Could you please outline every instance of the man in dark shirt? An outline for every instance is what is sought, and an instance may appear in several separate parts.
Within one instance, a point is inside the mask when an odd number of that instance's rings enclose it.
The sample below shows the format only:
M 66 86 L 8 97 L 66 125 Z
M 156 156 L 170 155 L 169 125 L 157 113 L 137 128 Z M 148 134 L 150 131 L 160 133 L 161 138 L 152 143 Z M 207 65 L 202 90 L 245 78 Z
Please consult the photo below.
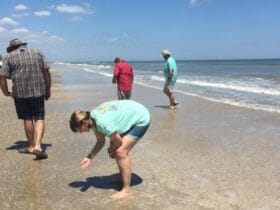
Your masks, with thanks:
M 130 64 L 129 64 L 122 59 L 118 57 L 116 57 L 114 61 L 115 62 L 114 73 L 112 81 L 113 83 L 117 83 L 118 93 L 118 98 L 119 100 L 126 99 L 130 99 L 131 95 L 132 85 L 134 77 L 133 70 L 133 69 Z
M 39 50 L 27 48 L 27 43 L 23 43 L 18 39 L 11 40 L 7 49 L 8 55 L 4 58 L 2 67 L 0 70 L 0 83 L 2 91 L 4 95 L 13 97 L 18 118 L 24 120 L 24 128 L 28 142 L 28 147 L 19 149 L 19 152 L 37 155 L 37 158 L 47 158 L 47 154 L 43 151 L 42 152 L 41 144 L 44 133 L 45 123 L 44 119 L 45 117 L 45 106 L 44 102 L 50 98 L 51 77 L 49 71 L 50 66 L 42 53 Z M 13 85 L 12 92 L 9 92 L 7 84 L 7 78 L 12 80 Z

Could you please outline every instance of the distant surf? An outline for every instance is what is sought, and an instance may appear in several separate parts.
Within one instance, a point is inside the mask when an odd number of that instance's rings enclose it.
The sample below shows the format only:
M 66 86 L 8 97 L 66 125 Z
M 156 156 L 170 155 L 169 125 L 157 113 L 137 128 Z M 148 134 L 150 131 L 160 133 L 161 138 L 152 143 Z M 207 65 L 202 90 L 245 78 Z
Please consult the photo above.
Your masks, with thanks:
M 178 61 L 178 79 L 175 87 L 175 92 L 201 98 L 206 100 L 252 109 L 280 113 L 280 60 L 275 59 L 271 60 L 254 60 L 198 61 Z M 164 83 L 164 78 L 162 72 L 164 61 L 135 61 L 131 63 L 134 68 L 135 78 L 135 83 L 144 86 L 161 90 Z M 98 74 L 112 78 L 114 62 L 77 62 L 75 63 L 59 63 L 87 72 Z

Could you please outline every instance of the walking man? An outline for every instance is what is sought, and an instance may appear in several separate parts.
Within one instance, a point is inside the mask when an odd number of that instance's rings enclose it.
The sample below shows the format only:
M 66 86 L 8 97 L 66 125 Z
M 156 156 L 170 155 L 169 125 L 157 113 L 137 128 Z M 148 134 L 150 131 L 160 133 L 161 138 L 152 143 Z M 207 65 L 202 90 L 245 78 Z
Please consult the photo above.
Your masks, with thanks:
M 114 69 L 114 73 L 112 81 L 113 83 L 117 83 L 118 93 L 118 98 L 119 100 L 126 99 L 130 99 L 131 95 L 132 85 L 134 77 L 133 70 L 133 69 L 130 64 L 129 64 L 124 60 L 119 57 L 116 57 L 114 61 L 115 65 Z
M 170 109 L 174 109 L 175 106 L 179 104 L 178 103 L 175 99 L 174 89 L 173 91 L 173 89 L 177 79 L 177 66 L 175 61 L 173 57 L 171 57 L 171 53 L 167 50 L 163 50 L 162 52 L 162 56 L 166 62 L 165 64 L 164 71 L 165 83 L 163 91 L 169 98 L 169 107 Z
M 2 91 L 5 96 L 13 97 L 18 118 L 23 120 L 24 128 L 28 143 L 28 147 L 19 149 L 19 153 L 33 154 L 37 155 L 37 158 L 41 159 L 49 157 L 42 149 L 41 145 L 45 126 L 45 100 L 49 99 L 51 95 L 50 89 L 51 87 L 51 77 L 49 71 L 50 66 L 42 53 L 39 50 L 27 48 L 27 43 L 22 42 L 18 39 L 14 39 L 9 42 L 7 50 L 8 54 L 4 59 L 2 67 L 0 71 L 0 83 Z M 11 79 L 13 84 L 12 92 L 9 92 L 7 84 L 7 79 Z

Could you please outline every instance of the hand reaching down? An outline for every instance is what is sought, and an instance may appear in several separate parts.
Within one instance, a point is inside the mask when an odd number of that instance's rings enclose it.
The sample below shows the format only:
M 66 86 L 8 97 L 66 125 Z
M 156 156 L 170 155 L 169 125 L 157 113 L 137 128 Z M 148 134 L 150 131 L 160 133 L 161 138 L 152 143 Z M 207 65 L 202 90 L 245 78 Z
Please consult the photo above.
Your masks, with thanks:
M 80 168 L 83 169 L 87 168 L 90 164 L 91 163 L 91 159 L 88 158 L 84 158 L 80 164 Z

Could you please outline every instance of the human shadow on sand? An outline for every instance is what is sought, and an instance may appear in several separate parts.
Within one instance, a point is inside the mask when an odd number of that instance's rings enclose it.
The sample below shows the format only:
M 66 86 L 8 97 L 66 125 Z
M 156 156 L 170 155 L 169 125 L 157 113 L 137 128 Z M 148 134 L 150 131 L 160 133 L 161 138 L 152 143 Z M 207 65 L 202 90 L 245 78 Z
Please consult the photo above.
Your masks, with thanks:
M 20 141 L 16 141 L 14 144 L 14 145 L 11 146 L 6 148 L 6 150 L 17 150 L 23 148 L 28 147 L 28 145 L 27 140 L 18 140 Z M 52 146 L 52 144 L 48 144 L 42 143 L 41 146 L 43 151 L 45 151 L 48 149 L 46 148 Z
M 119 191 L 121 190 L 122 186 L 121 178 L 119 173 L 117 173 L 107 176 L 101 176 L 89 177 L 85 180 L 87 181 L 76 181 L 69 184 L 69 186 L 73 187 L 74 188 L 80 188 L 80 191 L 83 192 L 87 191 L 90 187 L 92 187 L 102 189 L 113 189 Z M 137 175 L 134 173 L 132 173 L 131 180 L 131 186 L 134 186 L 139 184 L 142 183 L 142 178 Z
M 155 105 L 154 107 L 165 109 L 169 109 L 169 106 L 165 105 Z

